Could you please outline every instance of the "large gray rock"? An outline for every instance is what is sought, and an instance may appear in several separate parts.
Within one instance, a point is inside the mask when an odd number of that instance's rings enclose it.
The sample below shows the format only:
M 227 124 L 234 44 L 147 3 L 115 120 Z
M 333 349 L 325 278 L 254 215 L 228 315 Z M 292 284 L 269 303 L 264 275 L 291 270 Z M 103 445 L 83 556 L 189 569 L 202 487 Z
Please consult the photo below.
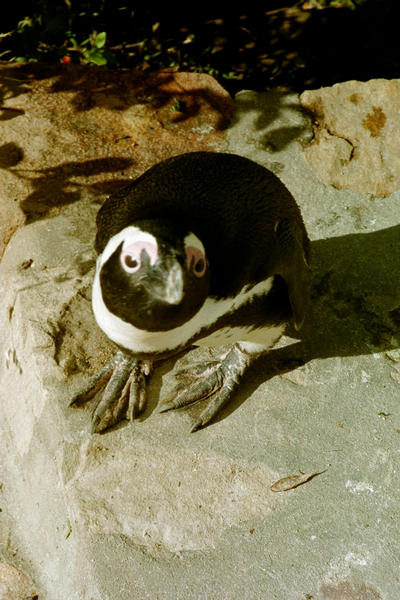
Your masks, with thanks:
M 68 409 L 68 400 L 79 384 L 109 356 L 113 349 L 95 325 L 90 308 L 90 283 L 93 271 L 94 208 L 80 216 L 62 215 L 28 225 L 14 234 L 1 263 L 2 300 L 1 445 L 3 468 L 3 502 L 9 521 L 9 543 L 32 574 L 44 600 L 98 600 L 231 598 L 393 600 L 400 596 L 398 574 L 400 546 L 396 516 L 398 501 L 400 342 L 400 225 L 399 193 L 374 201 L 361 193 L 324 186 L 306 163 L 303 148 L 312 138 L 311 124 L 295 94 L 241 92 L 236 99 L 235 121 L 226 136 L 225 148 L 257 160 L 277 173 L 297 198 L 313 241 L 314 281 L 310 311 L 300 338 L 288 337 L 250 370 L 237 397 L 213 425 L 189 435 L 191 411 L 156 414 L 154 408 L 171 387 L 173 360 L 161 365 L 151 380 L 150 403 L 143 418 L 102 435 L 89 436 L 90 408 Z M 291 491 L 274 493 L 270 487 L 276 480 L 302 472 L 309 473 L 324 472 Z M 201 348 L 177 359 L 179 364 L 210 356 Z

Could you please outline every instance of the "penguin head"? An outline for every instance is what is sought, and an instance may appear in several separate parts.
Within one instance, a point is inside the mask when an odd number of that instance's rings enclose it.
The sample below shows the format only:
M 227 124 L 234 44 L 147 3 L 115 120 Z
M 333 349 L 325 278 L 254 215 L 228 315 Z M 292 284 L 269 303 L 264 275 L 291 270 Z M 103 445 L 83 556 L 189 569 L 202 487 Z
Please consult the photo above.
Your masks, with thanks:
M 112 314 L 138 328 L 147 331 L 166 331 L 180 326 L 196 314 L 203 304 L 208 295 L 210 282 L 209 267 L 204 246 L 196 235 L 181 228 L 174 223 L 163 219 L 142 221 L 126 228 L 111 238 L 98 260 L 97 271 L 103 303 Z

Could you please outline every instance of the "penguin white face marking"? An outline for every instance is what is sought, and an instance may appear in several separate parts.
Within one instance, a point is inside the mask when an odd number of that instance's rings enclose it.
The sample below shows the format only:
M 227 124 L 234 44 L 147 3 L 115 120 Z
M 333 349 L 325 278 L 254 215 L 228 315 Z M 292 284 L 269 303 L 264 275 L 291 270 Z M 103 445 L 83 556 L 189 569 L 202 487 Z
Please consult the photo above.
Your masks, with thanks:
M 142 241 L 136 241 L 128 245 L 124 244 L 122 250 L 120 258 L 123 269 L 128 273 L 135 273 L 140 269 L 142 260 L 141 255 L 143 251 L 149 256 L 150 264 L 154 265 L 157 259 L 158 255 L 157 245 L 150 242 Z
M 143 231 L 137 227 L 133 226 L 128 226 L 110 239 L 107 244 L 102 253 L 98 258 L 98 270 L 106 262 L 120 245 L 123 244 L 122 249 L 123 252 L 128 252 L 129 247 L 136 245 L 141 246 L 147 253 L 149 255 L 151 264 L 154 264 L 158 257 L 158 245 L 154 236 L 147 232 Z

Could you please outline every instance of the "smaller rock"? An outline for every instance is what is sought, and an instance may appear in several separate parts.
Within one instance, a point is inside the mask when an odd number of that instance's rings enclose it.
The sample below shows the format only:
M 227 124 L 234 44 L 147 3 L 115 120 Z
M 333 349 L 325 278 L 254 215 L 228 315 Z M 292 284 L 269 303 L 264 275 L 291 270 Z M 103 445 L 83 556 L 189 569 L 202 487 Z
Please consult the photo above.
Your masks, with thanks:
M 11 564 L 3 561 L 0 565 L 0 600 L 38 600 L 39 597 L 35 589 L 34 583 L 30 577 L 15 567 Z
M 400 123 L 398 117 L 400 106 L 400 81 L 379 79 L 366 82 L 353 81 L 337 84 L 329 88 L 305 91 L 300 97 L 302 105 L 313 113 L 315 129 L 314 141 L 304 149 L 306 159 L 321 181 L 336 188 L 348 188 L 381 197 L 385 197 L 400 188 L 400 161 L 397 147 L 400 133 Z
M 400 349 L 399 348 L 392 350 L 388 351 L 385 353 L 388 358 L 394 362 L 399 362 L 400 364 Z

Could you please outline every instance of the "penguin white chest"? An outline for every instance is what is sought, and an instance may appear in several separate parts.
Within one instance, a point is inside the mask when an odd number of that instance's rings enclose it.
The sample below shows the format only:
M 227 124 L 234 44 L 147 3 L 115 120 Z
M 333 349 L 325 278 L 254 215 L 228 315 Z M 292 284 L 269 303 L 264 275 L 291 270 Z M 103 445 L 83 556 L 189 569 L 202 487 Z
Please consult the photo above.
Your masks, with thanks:
M 108 310 L 102 297 L 98 271 L 96 272 L 92 295 L 92 304 L 95 317 L 98 324 L 108 337 L 118 345 L 134 353 L 157 353 L 184 347 L 203 329 L 207 329 L 221 317 L 227 313 L 233 311 L 256 295 L 264 295 L 272 288 L 273 276 L 249 289 L 244 289 L 235 297 L 221 300 L 207 299 L 196 315 L 181 326 L 167 331 L 148 331 L 140 329 L 121 319 Z M 245 340 L 253 341 L 254 337 L 265 340 L 265 334 L 255 329 L 251 331 L 240 327 L 231 329 L 232 339 L 223 342 L 226 335 L 223 329 L 216 332 L 217 336 L 213 342 L 206 339 L 210 336 L 205 336 L 203 345 L 218 345 Z M 272 336 L 270 332 L 268 339 Z

